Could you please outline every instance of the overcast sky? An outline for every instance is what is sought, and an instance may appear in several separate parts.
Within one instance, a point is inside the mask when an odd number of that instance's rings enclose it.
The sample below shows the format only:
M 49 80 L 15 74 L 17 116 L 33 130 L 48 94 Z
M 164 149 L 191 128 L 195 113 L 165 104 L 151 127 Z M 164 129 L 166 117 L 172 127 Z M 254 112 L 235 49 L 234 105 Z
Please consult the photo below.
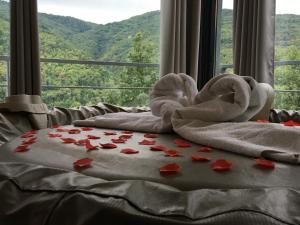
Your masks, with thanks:
M 43 12 L 51 14 L 59 15 L 70 16 L 84 20 L 100 24 L 105 24 L 111 22 L 124 20 L 136 15 L 143 14 L 143 13 L 160 9 L 160 0 L 38 0 L 39 12 Z M 276 13 L 279 14 L 289 13 L 296 14 L 300 14 L 300 0 L 277 0 Z M 223 8 L 232 8 L 233 0 L 223 0 Z

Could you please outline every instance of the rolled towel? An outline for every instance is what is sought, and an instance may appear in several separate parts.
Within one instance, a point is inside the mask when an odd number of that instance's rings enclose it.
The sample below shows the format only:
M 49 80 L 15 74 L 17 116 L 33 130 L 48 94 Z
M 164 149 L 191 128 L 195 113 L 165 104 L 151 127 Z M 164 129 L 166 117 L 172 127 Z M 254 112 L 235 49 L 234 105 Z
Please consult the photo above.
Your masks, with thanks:
M 194 99 L 198 92 L 196 82 L 189 76 L 185 74 L 181 73 L 177 74 L 171 73 L 164 76 L 159 80 L 155 84 L 150 94 L 150 107 L 153 115 L 160 117 L 162 117 L 165 122 L 169 124 L 171 116 L 175 110 L 181 108 L 189 106 L 193 104 Z
M 265 88 L 258 83 L 251 77 L 243 77 L 231 74 L 224 74 L 215 77 L 209 81 L 195 97 L 194 104 L 193 106 L 183 108 L 177 110 L 181 117 L 185 118 L 210 122 L 224 122 L 233 121 L 238 122 L 247 121 L 261 111 L 267 102 L 268 96 Z

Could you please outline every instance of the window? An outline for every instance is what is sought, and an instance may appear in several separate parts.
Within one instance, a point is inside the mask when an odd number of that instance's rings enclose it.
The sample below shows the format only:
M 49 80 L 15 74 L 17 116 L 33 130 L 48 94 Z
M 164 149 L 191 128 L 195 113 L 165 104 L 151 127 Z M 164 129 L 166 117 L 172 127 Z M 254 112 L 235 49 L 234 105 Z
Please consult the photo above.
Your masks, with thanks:
M 277 0 L 276 5 L 275 37 L 275 86 L 276 91 L 275 104 L 275 108 L 286 109 L 300 109 L 300 0 Z
M 9 2 L 7 1 L 0 0 L 0 101 L 4 100 L 5 96 L 7 96 L 7 90 L 8 92 L 7 84 L 9 73 L 9 65 L 10 61 L 9 60 L 9 25 L 10 21 L 9 16 Z
M 223 0 L 222 4 L 222 8 L 220 22 L 221 29 L 220 30 L 220 45 L 219 60 L 218 60 L 220 64 L 218 72 L 219 71 L 222 73 L 233 73 L 233 20 L 233 0 Z
M 101 1 L 97 0 L 81 1 L 60 1 L 38 0 L 39 12 L 39 27 L 42 85 L 42 95 L 44 102 L 50 106 L 59 106 L 70 107 L 96 104 L 101 101 L 126 106 L 139 106 L 148 105 L 148 96 L 149 88 L 158 79 L 159 47 L 160 0 L 149 1 L 145 0 L 123 0 Z
M 275 34 L 275 57 L 274 80 L 275 98 L 273 107 L 279 109 L 300 109 L 300 0 L 276 0 Z M 233 39 L 232 41 L 233 33 L 233 0 L 223 0 L 221 18 L 220 24 L 221 24 L 219 52 L 219 70 L 222 74 L 226 72 L 233 73 Z

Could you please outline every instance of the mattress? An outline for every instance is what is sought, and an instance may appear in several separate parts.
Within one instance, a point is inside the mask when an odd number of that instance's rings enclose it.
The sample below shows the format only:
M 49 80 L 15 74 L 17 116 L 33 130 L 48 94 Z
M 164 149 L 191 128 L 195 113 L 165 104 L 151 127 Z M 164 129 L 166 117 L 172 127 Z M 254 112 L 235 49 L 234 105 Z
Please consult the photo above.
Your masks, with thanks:
M 0 147 L 0 224 L 18 224 L 21 220 L 23 224 L 94 224 L 100 220 L 105 224 L 300 224 L 300 183 L 297 178 L 300 172 L 299 166 L 275 162 L 275 169 L 265 169 L 257 165 L 254 159 L 215 149 L 210 152 L 198 152 L 201 146 L 191 143 L 190 147 L 182 148 L 175 145 L 174 140 L 181 138 L 173 134 L 162 134 L 154 139 L 144 138 L 145 133 L 134 132 L 125 144 L 117 144 L 117 148 L 87 151 L 84 146 L 63 143 L 61 137 L 53 138 L 49 137 L 48 133 L 62 134 L 63 138 L 84 139 L 89 135 L 97 136 L 101 139 L 92 139 L 91 144 L 96 145 L 111 142 L 111 139 L 123 135 L 122 131 L 115 130 L 116 135 L 105 135 L 110 130 L 94 129 L 74 134 L 66 132 L 59 132 L 55 129 L 49 129 L 39 130 L 36 135 L 37 141 L 31 145 L 29 151 L 15 152 L 16 147 L 20 145 L 24 139 L 19 136 Z M 182 157 L 166 157 L 164 151 L 150 151 L 151 145 L 142 145 L 138 143 L 145 139 L 154 140 L 158 144 L 163 145 L 180 153 Z M 226 159 L 232 163 L 232 168 L 227 171 L 216 171 L 212 169 L 212 162 L 218 159 Z M 173 174 L 161 174 L 159 168 L 169 163 L 177 163 L 180 167 L 180 172 Z M 90 167 L 79 169 L 73 166 L 76 160 L 87 157 L 93 160 Z M 193 161 L 191 157 L 194 153 L 210 159 L 210 161 Z M 140 151 L 136 154 L 124 154 L 120 152 L 126 147 Z M 60 127 L 60 129 L 79 129 L 70 125 Z

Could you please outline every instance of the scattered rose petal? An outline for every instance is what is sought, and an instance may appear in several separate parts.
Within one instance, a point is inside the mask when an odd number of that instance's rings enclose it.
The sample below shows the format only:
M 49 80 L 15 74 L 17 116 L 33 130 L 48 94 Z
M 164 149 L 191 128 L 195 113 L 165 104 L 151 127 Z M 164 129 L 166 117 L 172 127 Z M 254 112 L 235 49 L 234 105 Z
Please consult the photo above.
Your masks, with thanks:
M 186 142 L 187 143 L 178 143 L 177 146 L 178 147 L 184 148 L 191 147 L 191 144 Z
M 97 150 L 98 148 L 98 147 L 91 144 L 90 141 L 91 140 L 86 140 L 85 145 L 86 149 L 89 151 L 93 150 Z
M 56 132 L 69 132 L 69 129 L 59 128 L 58 129 L 57 127 Z
M 134 135 L 130 134 L 123 134 L 125 135 L 121 135 L 120 134 L 119 139 L 125 139 L 128 140 L 129 139 Z
M 170 163 L 172 164 L 167 164 L 161 167 L 160 167 L 159 171 L 160 169 L 160 173 L 168 174 L 171 173 L 176 173 L 180 171 L 180 167 L 179 165 L 175 163 Z
M 292 120 L 288 120 L 290 121 L 281 122 L 281 124 L 283 124 L 285 126 L 300 126 L 300 123 L 298 123 Z
M 264 159 L 265 158 L 259 158 L 255 159 L 256 164 L 260 166 L 261 168 L 270 169 L 274 169 L 275 167 L 274 163 L 272 161 Z
M 91 135 L 87 135 L 87 138 L 90 139 L 100 139 L 100 137 L 98 136 Z
M 59 128 L 61 126 L 57 124 L 53 124 L 52 127 L 53 128 Z
M 124 139 L 111 139 L 112 142 L 116 144 L 122 144 L 126 142 L 126 140 Z
M 79 169 L 89 167 L 91 166 L 91 163 L 93 160 L 89 158 L 83 158 L 81 159 L 80 159 L 74 162 L 73 165 L 75 168 Z
M 219 159 L 215 161 L 211 164 L 212 169 L 218 171 L 226 171 L 231 169 L 232 167 L 232 163 L 226 160 L 222 159 Z
M 52 138 L 63 137 L 61 136 L 63 135 L 59 134 L 48 133 L 48 136 Z
M 122 134 L 133 134 L 133 131 L 129 131 L 125 130 L 126 131 L 121 131 Z
M 110 149 L 117 148 L 117 145 L 116 145 L 112 143 L 107 143 L 103 144 L 100 144 L 103 149 Z
M 211 152 L 212 150 L 212 148 L 207 146 L 201 146 L 203 147 L 199 147 L 198 152 Z
M 182 139 L 175 139 L 174 142 L 178 147 L 186 148 L 187 147 L 191 147 L 191 144 L 188 142 Z
M 256 120 L 257 123 L 270 123 L 270 121 L 262 119 L 263 120 Z
M 175 139 L 174 142 L 177 146 L 178 143 L 186 143 L 186 140 L 180 139 Z
M 89 140 L 87 139 L 82 139 L 77 141 L 75 142 L 77 143 L 73 143 L 80 146 L 85 146 L 86 144 Z
M 198 155 L 194 155 L 196 154 L 192 155 L 191 156 L 192 160 L 195 161 L 203 161 L 201 162 L 206 161 L 210 161 L 210 158 L 205 157 Z
M 27 145 L 19 145 L 21 146 L 17 146 L 15 150 L 15 152 L 25 152 L 29 150 L 29 149 Z
M 135 154 L 139 153 L 139 151 L 131 148 L 125 148 L 121 150 L 121 153 L 128 154 Z
M 71 129 L 67 132 L 70 134 L 78 134 L 82 132 L 78 129 Z
M 31 138 L 22 142 L 22 145 L 30 145 L 34 143 L 35 143 L 37 138 L 36 137 L 32 137 L 34 138 Z
M 30 130 L 32 131 L 28 131 L 21 136 L 21 138 L 29 138 L 34 137 L 34 135 L 38 132 L 35 130 Z
M 154 134 L 148 133 L 143 136 L 146 138 L 157 138 L 160 136 L 158 134 Z
M 164 146 L 162 145 L 155 145 L 157 146 L 152 146 L 151 145 L 150 150 L 155 151 L 164 151 L 168 149 Z
M 72 138 L 62 138 L 60 139 L 64 142 L 63 143 L 69 144 L 72 143 L 76 143 L 76 140 Z
M 137 142 L 141 145 L 155 145 L 156 142 L 154 141 L 152 141 L 144 139 L 145 140 L 143 140 L 139 142 Z
M 94 129 L 90 127 L 89 127 L 81 127 L 81 130 L 84 131 L 90 131 Z
M 170 149 L 168 150 L 164 150 L 165 156 L 170 157 L 181 157 L 182 156 L 179 152 L 175 150 Z
M 108 136 L 111 135 L 116 135 L 116 132 L 110 131 L 106 132 L 104 132 L 104 135 Z

